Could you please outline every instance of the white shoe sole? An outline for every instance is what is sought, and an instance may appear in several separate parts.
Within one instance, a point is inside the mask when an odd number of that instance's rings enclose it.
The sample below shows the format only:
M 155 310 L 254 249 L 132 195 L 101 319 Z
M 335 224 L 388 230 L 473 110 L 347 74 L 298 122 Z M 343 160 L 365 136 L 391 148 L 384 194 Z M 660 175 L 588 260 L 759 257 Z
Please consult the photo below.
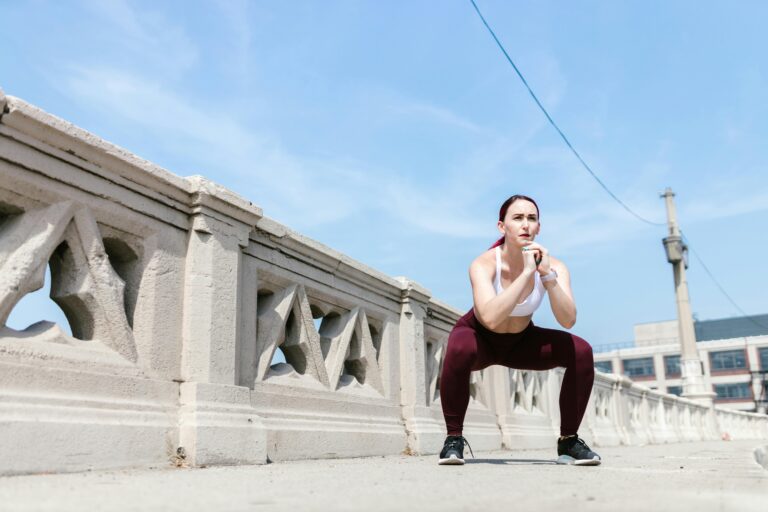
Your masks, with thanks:
M 592 459 L 575 459 L 567 455 L 561 455 L 556 461 L 557 464 L 569 465 L 588 466 L 596 466 L 601 464 L 601 461 L 599 457 L 596 457 Z
M 465 461 L 462 459 L 454 455 L 449 456 L 451 457 L 445 458 L 440 458 L 438 464 L 441 465 L 464 465 Z

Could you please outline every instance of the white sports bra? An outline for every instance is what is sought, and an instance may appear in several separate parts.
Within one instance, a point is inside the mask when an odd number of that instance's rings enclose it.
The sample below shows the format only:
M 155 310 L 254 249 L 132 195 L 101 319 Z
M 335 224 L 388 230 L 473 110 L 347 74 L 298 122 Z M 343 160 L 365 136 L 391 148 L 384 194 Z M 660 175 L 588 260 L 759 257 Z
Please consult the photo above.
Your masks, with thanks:
M 510 314 L 510 316 L 526 316 L 531 315 L 537 310 L 541 303 L 545 294 L 545 289 L 540 279 L 539 273 L 535 272 L 533 292 L 521 303 L 517 304 Z M 498 296 L 503 290 L 501 283 L 501 255 L 500 246 L 495 247 L 496 263 L 496 271 L 494 284 Z

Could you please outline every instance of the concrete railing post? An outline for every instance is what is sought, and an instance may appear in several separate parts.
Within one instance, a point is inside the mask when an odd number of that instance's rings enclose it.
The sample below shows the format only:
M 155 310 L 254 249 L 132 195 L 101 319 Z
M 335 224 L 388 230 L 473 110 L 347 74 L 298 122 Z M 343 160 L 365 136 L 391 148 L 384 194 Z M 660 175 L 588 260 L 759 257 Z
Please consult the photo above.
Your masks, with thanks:
M 617 424 L 618 406 L 617 395 L 618 383 L 622 377 L 613 375 L 596 374 L 587 415 L 588 426 L 592 440 L 599 446 L 619 445 L 621 441 L 620 432 Z
M 635 436 L 634 429 L 630 417 L 631 412 L 630 409 L 632 405 L 630 395 L 633 383 L 628 377 L 623 377 L 615 384 L 616 412 L 615 424 L 622 444 L 628 445 L 632 443 L 632 440 Z
M 243 204 L 235 208 L 232 200 L 225 202 L 220 196 L 228 194 L 222 188 L 200 177 L 193 177 L 192 212 L 185 271 L 183 340 L 180 400 L 180 446 L 192 464 L 260 463 L 266 461 L 266 437 L 260 418 L 251 407 L 249 389 L 236 385 L 236 353 L 238 342 L 241 284 L 242 249 L 247 246 L 250 232 L 260 217 L 260 211 Z
M 420 285 L 403 277 L 398 277 L 402 285 L 401 300 L 401 313 L 399 322 L 401 397 L 402 411 L 407 437 L 407 444 L 410 454 L 433 453 L 440 448 L 446 434 L 444 423 L 441 418 L 437 417 L 429 407 L 427 389 L 427 364 L 431 365 L 429 369 L 433 372 L 440 372 L 439 361 L 426 361 L 425 320 L 431 293 Z

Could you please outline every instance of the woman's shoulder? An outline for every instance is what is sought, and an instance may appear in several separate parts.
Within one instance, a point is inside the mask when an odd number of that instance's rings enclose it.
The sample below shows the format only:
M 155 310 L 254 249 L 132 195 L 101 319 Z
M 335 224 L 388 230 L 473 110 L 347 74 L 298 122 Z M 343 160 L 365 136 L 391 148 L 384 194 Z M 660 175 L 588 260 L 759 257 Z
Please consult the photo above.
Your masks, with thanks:
M 563 261 L 550 255 L 550 265 L 556 270 L 561 273 L 566 272 L 569 270 Z
M 484 273 L 495 272 L 496 261 L 495 260 L 495 247 L 482 253 L 473 260 L 470 265 L 470 273 L 478 271 Z

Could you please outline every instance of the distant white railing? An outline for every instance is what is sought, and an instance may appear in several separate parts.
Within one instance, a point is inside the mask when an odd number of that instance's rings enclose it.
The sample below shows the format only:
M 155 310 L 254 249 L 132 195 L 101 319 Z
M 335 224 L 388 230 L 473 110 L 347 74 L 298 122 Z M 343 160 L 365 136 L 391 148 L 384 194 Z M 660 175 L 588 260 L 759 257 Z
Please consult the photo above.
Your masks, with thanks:
M 446 434 L 440 405 L 439 380 L 449 332 L 462 313 L 432 297 L 430 292 L 407 278 L 391 278 L 265 217 L 258 207 L 202 177 L 180 178 L 31 105 L 0 93 L 0 448 L 0 475 L 161 464 L 242 464 L 284 459 L 437 452 Z M 719 438 L 765 438 L 768 434 L 768 416 L 713 409 L 639 386 L 626 379 L 598 373 L 581 434 L 599 445 L 667 442 Z M 475 449 L 552 446 L 559 425 L 558 396 L 563 371 L 538 372 L 492 367 L 473 373 L 465 433 Z M 51 296 L 68 316 L 72 337 L 50 322 L 39 322 L 20 332 L 5 326 L 9 314 L 24 296 L 42 286 L 46 268 L 51 272 Z M 276 363 L 275 353 L 282 352 L 285 362 Z

